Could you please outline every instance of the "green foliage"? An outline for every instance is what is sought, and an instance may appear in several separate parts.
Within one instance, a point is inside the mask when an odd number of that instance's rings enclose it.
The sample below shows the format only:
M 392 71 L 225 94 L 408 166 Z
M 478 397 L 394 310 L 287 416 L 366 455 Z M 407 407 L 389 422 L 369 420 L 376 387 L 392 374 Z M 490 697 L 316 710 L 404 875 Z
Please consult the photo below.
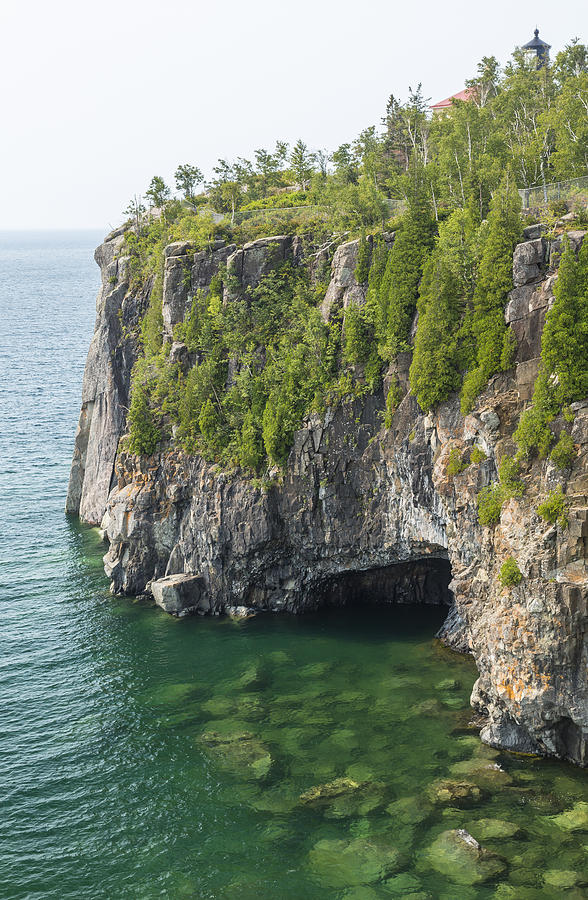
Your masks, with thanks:
M 390 384 L 386 398 L 386 408 L 384 422 L 385 429 L 391 428 L 393 416 L 402 398 L 402 392 L 400 386 L 396 380 L 393 380 Z M 411 441 L 414 437 L 414 432 L 412 432 L 412 438 L 408 437 Z
M 574 443 L 570 434 L 566 431 L 562 431 L 559 440 L 553 448 L 550 454 L 550 459 L 558 469 L 563 470 L 567 468 L 571 465 L 572 461 L 576 454 Z
M 525 485 L 519 477 L 520 473 L 520 466 L 519 461 L 515 458 L 506 456 L 501 459 L 498 470 L 500 483 L 503 490 L 505 500 L 511 497 L 521 497 L 525 490 Z
M 129 449 L 131 453 L 143 455 L 152 455 L 161 437 L 161 433 L 154 423 L 147 391 L 144 385 L 136 382 L 133 387 L 131 406 L 129 412 L 129 424 L 130 430 Z
M 451 477 L 458 475 L 468 467 L 468 463 L 463 458 L 461 452 L 455 447 L 450 450 L 446 466 L 446 474 Z
M 584 398 L 588 395 L 588 241 L 583 242 L 578 258 L 566 237 L 554 290 L 555 300 L 547 315 L 542 338 L 542 359 L 545 370 L 556 378 L 555 396 L 559 406 Z
M 240 208 L 245 211 L 250 210 L 276 209 L 303 206 L 308 203 L 308 195 L 306 191 L 291 191 L 277 193 L 245 204 Z
M 447 399 L 461 384 L 461 373 L 467 358 L 467 347 L 463 337 L 462 323 L 472 295 L 474 283 L 476 221 L 470 210 L 458 209 L 439 228 L 439 234 L 432 254 L 425 266 L 418 304 L 419 318 L 410 375 L 411 388 L 423 410 L 428 412 Z
M 514 247 L 521 234 L 520 199 L 512 178 L 507 172 L 499 189 L 493 198 L 484 235 L 480 263 L 473 298 L 473 311 L 469 326 L 475 345 L 474 365 L 464 378 L 461 399 L 462 412 L 466 414 L 471 411 L 477 397 L 493 374 L 510 366 L 512 359 L 513 343 L 503 319 L 508 291 L 512 289 L 512 255 Z
M 365 231 L 362 231 L 359 241 L 357 260 L 354 274 L 358 284 L 363 284 L 368 281 L 370 269 L 371 253 L 371 249 L 366 237 Z
M 473 464 L 479 464 L 487 458 L 487 456 L 481 448 L 476 445 L 472 448 L 470 459 Z
M 498 482 L 483 488 L 477 496 L 478 517 L 481 524 L 485 526 L 493 526 L 499 522 L 504 498 L 504 492 L 502 487 Z
M 554 291 L 555 302 L 547 314 L 542 336 L 541 355 L 541 369 L 535 385 L 532 404 L 522 415 L 514 437 L 521 455 L 528 457 L 537 452 L 542 458 L 548 454 L 554 437 L 549 424 L 562 407 L 570 413 L 569 404 L 577 400 L 584 399 L 588 394 L 588 244 L 584 240 L 578 258 L 566 238 Z M 566 454 L 561 455 L 558 450 L 555 457 L 564 459 Z
M 480 491 L 477 500 L 479 521 L 482 525 L 493 526 L 499 522 L 502 508 L 505 502 L 513 497 L 521 497 L 525 490 L 525 485 L 519 477 L 520 472 L 518 459 L 508 457 L 503 457 L 499 465 L 499 481 L 492 484 Z
M 402 229 L 397 235 L 388 256 L 385 270 L 380 284 L 380 302 L 383 330 L 380 354 L 384 359 L 391 359 L 398 353 L 409 348 L 409 330 L 416 307 L 419 285 L 422 275 L 424 265 L 433 243 L 433 223 L 428 205 L 419 189 L 411 200 Z
M 568 503 L 560 485 L 556 490 L 550 491 L 546 498 L 537 508 L 538 515 L 546 521 L 551 524 L 557 523 L 562 529 L 567 528 L 569 523 L 568 518 Z
M 503 564 L 500 570 L 499 577 L 499 581 L 503 587 L 513 587 L 521 583 L 523 577 L 517 563 L 513 557 L 508 557 Z

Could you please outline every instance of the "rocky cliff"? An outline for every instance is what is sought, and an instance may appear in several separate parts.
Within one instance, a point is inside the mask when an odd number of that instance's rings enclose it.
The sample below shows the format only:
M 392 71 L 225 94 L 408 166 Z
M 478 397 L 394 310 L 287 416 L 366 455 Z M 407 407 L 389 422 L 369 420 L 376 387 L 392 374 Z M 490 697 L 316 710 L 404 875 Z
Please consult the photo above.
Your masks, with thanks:
M 340 602 L 362 591 L 381 601 L 449 602 L 448 571 L 454 602 L 444 637 L 453 647 L 471 650 L 480 673 L 471 702 L 483 719 L 482 739 L 511 750 L 559 756 L 585 766 L 588 761 L 588 582 L 586 564 L 588 545 L 588 403 L 575 404 L 572 435 L 577 451 L 572 467 L 561 472 L 547 460 L 535 460 L 522 471 L 525 493 L 506 502 L 496 527 L 483 527 L 478 520 L 477 493 L 497 478 L 498 460 L 514 453 L 513 430 L 532 393 L 538 366 L 542 328 L 552 297 L 561 242 L 548 242 L 536 227 L 515 250 L 513 265 L 514 287 L 505 313 L 518 345 L 515 367 L 493 379 L 470 416 L 462 417 L 457 400 L 446 403 L 433 415 L 423 415 L 408 388 L 409 354 L 401 355 L 383 387 L 394 377 L 404 393 L 388 430 L 383 427 L 384 391 L 345 403 L 307 421 L 297 433 L 285 471 L 271 470 L 263 483 L 237 470 L 229 473 L 171 446 L 151 458 L 116 451 L 124 431 L 131 368 L 137 354 L 136 329 L 148 301 L 149 285 L 141 292 L 130 292 L 120 233 L 113 233 L 96 252 L 103 279 L 95 332 L 87 363 L 67 506 L 88 522 L 100 524 L 110 545 L 104 561 L 114 592 L 150 593 L 171 613 L 216 613 L 231 607 L 300 611 L 323 602 Z M 172 244 L 166 250 L 163 308 L 164 329 L 171 342 L 173 325 L 183 319 L 195 290 L 205 288 L 222 265 L 233 275 L 224 296 L 256 284 L 264 272 L 282 260 L 312 267 L 331 265 L 331 280 L 322 307 L 323 314 L 364 301 L 363 287 L 354 278 L 357 242 L 324 248 L 306 257 L 297 238 L 276 236 L 238 248 L 218 243 L 207 252 L 192 253 L 189 244 Z M 569 528 L 546 524 L 536 513 L 539 502 L 560 485 L 569 505 Z M 502 588 L 498 573 L 506 558 L 514 557 L 524 577 L 517 586 Z M 171 349 L 179 360 L 186 349 L 176 342 Z M 577 247 L 584 234 L 570 233 Z M 556 435 L 563 422 L 551 423 Z

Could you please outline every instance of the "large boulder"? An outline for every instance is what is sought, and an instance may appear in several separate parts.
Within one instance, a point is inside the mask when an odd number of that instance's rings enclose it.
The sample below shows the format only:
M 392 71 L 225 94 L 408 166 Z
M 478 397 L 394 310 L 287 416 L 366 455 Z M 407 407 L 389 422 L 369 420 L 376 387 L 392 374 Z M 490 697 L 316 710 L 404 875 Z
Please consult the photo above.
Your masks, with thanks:
M 199 575 L 178 574 L 166 576 L 150 583 L 150 591 L 157 605 L 170 614 L 180 617 L 195 613 L 204 613 L 209 611 L 210 607 L 203 578 Z

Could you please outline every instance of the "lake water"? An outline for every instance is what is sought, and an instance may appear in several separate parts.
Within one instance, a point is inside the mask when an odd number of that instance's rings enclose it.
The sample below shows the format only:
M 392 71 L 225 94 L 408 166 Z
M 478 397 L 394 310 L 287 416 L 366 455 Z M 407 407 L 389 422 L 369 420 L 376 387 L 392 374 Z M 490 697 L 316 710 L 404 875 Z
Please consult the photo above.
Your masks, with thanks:
M 499 754 L 481 745 L 470 725 L 469 695 L 476 673 L 471 661 L 443 650 L 432 639 L 441 619 L 438 609 L 369 607 L 328 611 L 303 617 L 260 617 L 240 624 L 215 619 L 174 620 L 150 605 L 108 595 L 97 532 L 65 519 L 63 508 L 85 357 L 93 326 L 98 271 L 91 254 L 100 234 L 0 234 L 0 888 L 0 898 L 240 898 L 373 900 L 377 898 L 579 898 L 587 896 L 588 792 L 586 773 L 565 764 Z M 445 833 L 464 827 L 494 854 L 473 866 Z

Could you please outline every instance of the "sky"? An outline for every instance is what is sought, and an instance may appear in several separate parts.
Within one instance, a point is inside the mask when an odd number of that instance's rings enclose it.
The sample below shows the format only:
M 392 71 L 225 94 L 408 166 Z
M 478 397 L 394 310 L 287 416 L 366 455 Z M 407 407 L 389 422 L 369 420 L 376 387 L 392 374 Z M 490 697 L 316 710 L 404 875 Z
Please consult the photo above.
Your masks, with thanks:
M 332 150 L 382 118 L 389 94 L 406 99 L 409 87 L 422 82 L 425 95 L 435 102 L 462 89 L 483 55 L 494 55 L 504 64 L 515 47 L 531 39 L 535 25 L 552 47 L 552 56 L 575 36 L 588 41 L 588 3 L 584 0 L 567 0 L 555 14 L 553 0 L 534 0 L 533 4 L 504 0 L 483 4 L 453 0 L 361 0 L 298 0 L 294 3 L 271 0 L 100 0 L 96 4 L 81 0 L 2 0 L 0 7 L 0 124 L 0 229 L 97 228 L 106 231 L 120 223 L 131 196 L 144 192 L 153 174 L 161 175 L 173 186 L 173 173 L 179 163 L 197 164 L 209 178 L 217 158 L 252 157 L 256 147 L 272 148 L 277 138 L 294 143 L 300 136 L 311 148 Z

